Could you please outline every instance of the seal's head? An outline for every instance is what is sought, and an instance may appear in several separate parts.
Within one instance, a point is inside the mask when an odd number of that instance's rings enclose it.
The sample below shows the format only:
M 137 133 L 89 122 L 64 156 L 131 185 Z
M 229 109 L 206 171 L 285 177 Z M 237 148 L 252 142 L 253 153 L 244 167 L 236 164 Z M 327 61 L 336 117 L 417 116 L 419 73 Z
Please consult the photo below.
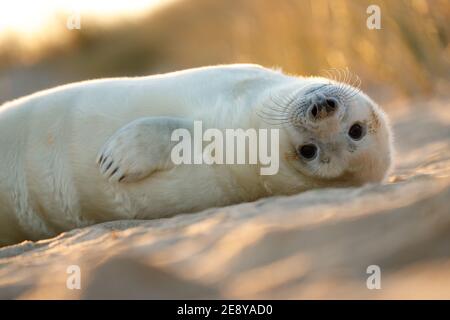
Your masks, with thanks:
M 283 145 L 286 163 L 306 178 L 325 183 L 337 182 L 338 185 L 360 185 L 365 183 L 382 181 L 386 176 L 391 166 L 393 149 L 392 151 L 391 131 L 386 115 L 369 97 L 353 86 L 323 78 L 310 78 L 305 80 L 307 84 L 296 90 L 289 99 L 280 100 L 272 99 L 275 107 L 270 108 L 279 118 L 271 118 L 283 121 L 285 135 L 289 143 Z

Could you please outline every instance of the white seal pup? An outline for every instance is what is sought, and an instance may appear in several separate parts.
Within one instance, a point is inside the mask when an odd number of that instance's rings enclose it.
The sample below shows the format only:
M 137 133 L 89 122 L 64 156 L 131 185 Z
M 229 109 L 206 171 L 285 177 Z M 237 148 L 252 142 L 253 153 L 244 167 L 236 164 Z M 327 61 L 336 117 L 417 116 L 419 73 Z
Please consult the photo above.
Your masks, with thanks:
M 9 244 L 26 239 L 35 240 L 55 235 L 66 230 L 115 219 L 154 219 L 252 200 L 273 195 L 287 195 L 324 186 L 351 186 L 383 180 L 391 166 L 392 148 L 390 129 L 385 115 L 371 99 L 353 87 L 324 78 L 307 78 L 291 76 L 255 65 L 230 65 L 200 68 L 154 76 L 95 80 L 67 85 L 39 92 L 4 104 L 0 111 L 0 244 Z M 280 161 L 278 174 L 261 176 L 258 165 L 174 165 L 171 159 L 171 133 L 180 127 L 191 131 L 193 120 L 200 120 L 205 128 L 279 128 Z

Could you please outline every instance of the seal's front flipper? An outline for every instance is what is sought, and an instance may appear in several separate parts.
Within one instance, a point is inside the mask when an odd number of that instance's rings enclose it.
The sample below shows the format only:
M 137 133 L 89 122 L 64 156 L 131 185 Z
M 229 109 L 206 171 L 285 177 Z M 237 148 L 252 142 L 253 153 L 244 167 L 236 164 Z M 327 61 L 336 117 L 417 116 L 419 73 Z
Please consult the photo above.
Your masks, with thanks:
M 172 148 L 174 144 L 171 140 L 171 135 L 174 130 L 181 128 L 191 130 L 193 122 L 182 118 L 162 117 L 148 117 L 135 120 L 121 128 L 112 135 L 103 146 L 97 157 L 97 163 L 102 174 L 108 179 L 113 182 L 134 182 L 145 178 L 155 171 L 169 169 L 174 166 L 170 157 Z

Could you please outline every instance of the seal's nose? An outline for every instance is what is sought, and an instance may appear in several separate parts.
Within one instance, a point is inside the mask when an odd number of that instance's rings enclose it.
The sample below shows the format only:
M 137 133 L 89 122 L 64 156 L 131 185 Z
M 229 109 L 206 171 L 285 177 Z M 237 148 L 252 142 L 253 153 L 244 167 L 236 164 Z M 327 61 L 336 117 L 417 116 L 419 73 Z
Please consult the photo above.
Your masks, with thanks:
M 322 119 L 330 116 L 334 114 L 338 108 L 338 104 L 336 100 L 332 98 L 326 98 L 320 97 L 310 106 L 309 111 L 310 117 L 315 120 Z

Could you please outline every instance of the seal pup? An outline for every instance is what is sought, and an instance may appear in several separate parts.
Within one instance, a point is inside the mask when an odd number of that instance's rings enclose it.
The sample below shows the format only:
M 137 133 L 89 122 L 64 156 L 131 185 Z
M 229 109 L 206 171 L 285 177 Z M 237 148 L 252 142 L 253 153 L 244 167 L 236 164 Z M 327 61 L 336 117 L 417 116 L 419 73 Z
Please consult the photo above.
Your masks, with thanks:
M 392 157 L 391 133 L 386 115 L 370 98 L 346 81 L 342 83 L 329 78 L 292 76 L 256 65 L 228 65 L 198 68 L 154 76 L 95 80 L 66 85 L 36 93 L 4 104 L 0 111 L 0 244 L 8 244 L 27 239 L 36 240 L 56 235 L 60 232 L 101 222 L 120 219 L 153 219 L 277 195 L 288 195 L 319 187 L 353 186 L 382 181 L 390 169 Z M 261 176 L 258 165 L 174 165 L 170 156 L 174 144 L 171 140 L 172 131 L 181 128 L 191 130 L 194 120 L 202 121 L 204 128 L 279 128 L 280 161 L 278 174 Z

